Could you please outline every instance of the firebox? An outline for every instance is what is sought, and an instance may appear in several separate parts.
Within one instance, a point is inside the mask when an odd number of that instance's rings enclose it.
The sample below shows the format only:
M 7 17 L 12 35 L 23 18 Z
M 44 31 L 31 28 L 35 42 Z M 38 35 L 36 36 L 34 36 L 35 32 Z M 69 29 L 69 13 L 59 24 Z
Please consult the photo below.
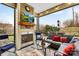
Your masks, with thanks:
M 23 44 L 28 42 L 33 41 L 33 34 L 22 34 L 21 37 L 21 43 Z

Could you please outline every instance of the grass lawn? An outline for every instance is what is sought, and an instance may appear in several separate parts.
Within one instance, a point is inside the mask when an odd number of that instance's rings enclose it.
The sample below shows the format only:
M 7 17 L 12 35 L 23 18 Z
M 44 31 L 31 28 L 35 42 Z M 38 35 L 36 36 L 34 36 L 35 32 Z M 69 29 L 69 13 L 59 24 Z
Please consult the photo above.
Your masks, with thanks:
M 9 36 L 8 39 L 11 43 L 12 42 L 14 41 L 14 36 Z

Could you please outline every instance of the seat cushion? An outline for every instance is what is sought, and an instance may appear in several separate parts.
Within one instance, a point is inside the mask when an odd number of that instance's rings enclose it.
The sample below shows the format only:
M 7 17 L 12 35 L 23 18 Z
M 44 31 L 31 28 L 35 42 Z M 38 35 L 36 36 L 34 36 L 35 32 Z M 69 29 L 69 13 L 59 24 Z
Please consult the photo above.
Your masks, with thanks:
M 68 43 L 72 40 L 73 36 L 74 35 L 65 35 L 62 37 L 67 37 L 68 39 Z
M 64 33 L 57 33 L 57 35 L 61 37 L 64 36 Z
M 8 44 L 4 46 L 1 47 L 1 50 L 4 51 L 5 51 L 15 46 L 13 45 L 15 44 L 9 43 L 11 44 Z
M 0 40 L 7 39 L 8 39 L 8 35 L 0 35 Z
M 75 48 L 76 46 L 75 50 L 78 51 L 79 51 L 79 41 L 75 42 Z
M 51 35 L 52 36 L 54 35 L 49 34 L 47 38 L 47 39 L 51 39 Z

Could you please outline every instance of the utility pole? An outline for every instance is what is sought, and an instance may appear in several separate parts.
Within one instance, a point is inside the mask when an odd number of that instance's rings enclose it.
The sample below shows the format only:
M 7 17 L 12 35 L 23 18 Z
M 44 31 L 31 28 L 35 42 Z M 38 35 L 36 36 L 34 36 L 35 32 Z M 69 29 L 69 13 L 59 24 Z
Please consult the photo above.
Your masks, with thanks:
M 74 7 L 72 7 L 72 11 L 73 19 L 73 24 L 75 24 L 74 13 Z
M 36 17 L 37 21 L 37 31 L 39 32 L 40 31 L 39 26 L 40 28 L 39 24 L 40 26 L 39 21 L 39 16 Z
M 78 13 L 76 11 L 75 15 L 76 13 L 75 18 L 76 16 L 76 21 L 75 22 L 77 27 L 78 21 Z

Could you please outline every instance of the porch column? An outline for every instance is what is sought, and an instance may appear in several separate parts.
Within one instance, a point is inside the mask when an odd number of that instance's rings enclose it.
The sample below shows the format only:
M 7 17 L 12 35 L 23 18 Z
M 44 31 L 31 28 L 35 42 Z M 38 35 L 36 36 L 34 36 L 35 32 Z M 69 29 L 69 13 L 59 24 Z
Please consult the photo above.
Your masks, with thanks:
M 39 21 L 39 16 L 36 17 L 37 24 L 36 29 L 38 33 L 40 31 L 39 26 L 40 26 Z
M 16 50 L 20 49 L 21 47 L 21 42 L 20 29 L 20 25 L 19 27 L 18 23 L 20 20 L 20 5 L 22 4 L 18 3 L 17 2 L 16 13 L 16 25 L 15 23 L 16 31 L 15 29 L 16 33 L 15 32 L 16 36 Z

